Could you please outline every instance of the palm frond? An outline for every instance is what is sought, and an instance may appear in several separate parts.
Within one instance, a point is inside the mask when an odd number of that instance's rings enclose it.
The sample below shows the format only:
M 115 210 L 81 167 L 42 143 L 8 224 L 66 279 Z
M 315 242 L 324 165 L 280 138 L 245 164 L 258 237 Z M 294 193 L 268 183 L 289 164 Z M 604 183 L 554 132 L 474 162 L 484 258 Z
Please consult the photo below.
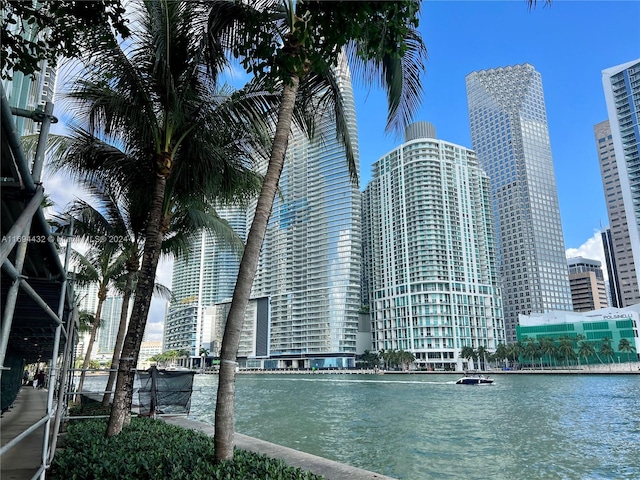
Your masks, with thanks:
M 400 133 L 411 122 L 416 111 L 420 105 L 423 92 L 421 80 L 426 68 L 427 50 L 418 31 L 408 26 L 405 39 L 406 45 L 406 50 L 401 56 L 397 54 L 390 55 L 388 45 L 380 44 L 380 54 L 368 61 L 363 61 L 360 51 L 361 46 L 355 42 L 348 44 L 345 48 L 352 74 L 360 81 L 367 85 L 375 84 L 386 89 L 388 108 L 386 131 Z

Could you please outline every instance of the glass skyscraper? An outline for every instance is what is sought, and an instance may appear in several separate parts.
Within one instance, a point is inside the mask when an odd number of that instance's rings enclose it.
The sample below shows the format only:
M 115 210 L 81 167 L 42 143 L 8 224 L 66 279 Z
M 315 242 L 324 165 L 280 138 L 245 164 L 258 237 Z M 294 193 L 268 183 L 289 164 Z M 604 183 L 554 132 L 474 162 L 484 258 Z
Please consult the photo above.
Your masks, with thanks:
M 250 346 L 244 345 L 239 352 L 256 352 L 238 360 L 240 364 L 258 368 L 300 368 L 355 367 L 356 341 L 360 303 L 360 264 L 361 260 L 360 189 L 351 179 L 344 148 L 336 138 L 335 116 L 327 111 L 318 122 L 314 139 L 310 140 L 301 132 L 295 132 L 290 136 L 285 163 L 261 252 L 251 297 L 257 306 L 249 306 L 242 338 L 259 339 Z M 239 260 L 203 238 L 201 244 L 194 244 L 189 259 L 177 260 L 174 267 L 173 294 L 176 299 L 165 322 L 165 350 L 187 348 L 197 357 L 201 345 L 219 341 L 220 333 L 237 276 Z M 355 109 L 348 66 L 343 61 L 337 72 L 343 93 L 349 133 L 356 155 L 355 169 L 359 169 Z M 249 230 L 253 214 L 251 206 L 245 212 L 238 211 L 234 223 L 225 215 L 243 238 Z M 207 316 L 215 323 L 214 327 L 202 324 Z M 215 306 L 208 315 L 204 307 Z M 263 345 L 264 334 L 269 345 Z M 269 328 L 263 329 L 267 318 Z
M 602 72 L 604 89 L 619 181 L 630 243 L 630 254 L 635 265 L 635 281 L 635 304 L 639 301 L 637 294 L 640 281 L 640 227 L 640 70 L 640 59 L 606 69 Z M 619 269 L 621 262 L 616 258 Z
M 360 301 L 361 228 L 359 187 L 351 179 L 344 149 L 336 138 L 336 128 L 333 114 L 327 113 L 318 124 L 315 138 L 311 140 L 301 133 L 296 133 L 290 138 L 284 167 L 262 250 L 259 266 L 252 293 L 253 297 L 271 297 L 270 325 L 270 358 L 279 360 L 278 367 L 355 367 L 356 339 Z M 356 169 L 359 169 L 357 153 L 357 134 L 354 102 L 348 65 L 343 60 L 337 71 L 344 98 L 350 136 L 356 153 Z
M 603 244 L 607 266 L 611 299 L 611 305 L 620 308 L 640 303 L 640 294 L 633 253 L 633 249 L 625 210 L 624 197 L 616 159 L 614 143 L 609 120 L 594 125 L 594 131 L 609 222 L 609 228 L 606 233 L 602 232 Z
M 207 347 L 211 339 L 203 337 L 203 317 L 206 308 L 231 297 L 235 286 L 240 260 L 240 256 L 210 234 L 202 232 L 191 242 L 188 256 L 175 258 L 172 283 L 172 301 L 164 326 L 164 350 L 188 350 L 192 356 L 197 357 L 201 347 Z M 222 207 L 217 209 L 218 215 L 227 221 L 237 234 L 244 239 L 247 231 L 246 209 L 241 207 Z
M 372 324 L 373 350 L 405 350 L 414 353 L 417 366 L 428 369 L 461 370 L 464 366 L 460 354 L 462 347 L 485 347 L 489 352 L 505 341 L 493 227 L 491 194 L 488 176 L 479 167 L 475 153 L 464 147 L 436 139 L 434 126 L 426 122 L 418 122 L 407 127 L 403 144 L 374 163 L 372 179 L 363 193 L 363 239 L 367 297 Z
M 507 342 L 515 342 L 518 314 L 542 313 L 552 310 L 572 310 L 572 305 L 563 237 L 541 76 L 530 64 L 518 65 L 473 72 L 466 77 L 466 82 L 472 145 L 482 167 L 490 177 L 502 289 Z

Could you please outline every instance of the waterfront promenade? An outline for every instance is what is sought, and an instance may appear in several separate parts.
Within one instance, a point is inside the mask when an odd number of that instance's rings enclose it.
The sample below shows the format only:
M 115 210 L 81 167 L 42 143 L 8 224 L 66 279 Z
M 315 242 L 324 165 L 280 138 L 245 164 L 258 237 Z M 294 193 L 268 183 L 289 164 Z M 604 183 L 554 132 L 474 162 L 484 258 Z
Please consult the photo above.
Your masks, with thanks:
M 273 458 L 281 458 L 288 464 L 324 476 L 326 480 L 393 480 L 392 478 L 350 466 L 244 435 L 235 433 L 235 443 L 238 448 L 263 454 Z M 47 389 L 38 390 L 31 387 L 22 387 L 12 408 L 4 414 L 0 420 L 0 446 L 3 446 L 43 417 L 46 413 Z M 43 425 L 0 458 L 0 480 L 31 480 L 41 464 L 44 433 Z M 181 416 L 163 418 L 166 422 L 188 429 L 201 431 L 213 437 L 213 426 Z
M 5 445 L 44 417 L 46 412 L 48 389 L 34 389 L 30 386 L 23 386 L 20 391 L 12 407 L 3 414 L 0 420 L 0 447 Z M 0 480 L 31 480 L 41 466 L 44 435 L 44 425 L 37 429 L 21 442 L 0 457 Z

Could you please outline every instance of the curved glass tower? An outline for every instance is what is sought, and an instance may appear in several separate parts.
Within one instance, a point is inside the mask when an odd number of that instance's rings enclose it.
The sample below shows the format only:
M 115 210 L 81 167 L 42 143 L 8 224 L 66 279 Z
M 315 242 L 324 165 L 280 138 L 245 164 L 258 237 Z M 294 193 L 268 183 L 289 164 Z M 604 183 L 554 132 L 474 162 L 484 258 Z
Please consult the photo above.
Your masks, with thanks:
M 436 139 L 434 127 L 425 121 L 408 126 L 405 133 L 405 143 L 374 163 L 372 180 L 365 189 L 363 200 L 364 257 L 374 350 L 405 350 L 413 353 L 419 366 L 429 369 L 462 370 L 464 366 L 460 355 L 462 347 L 483 348 L 492 351 L 505 340 L 494 243 L 489 180 L 479 166 L 474 152 L 464 147 Z
M 298 131 L 290 138 L 284 167 L 262 250 L 258 271 L 253 290 L 253 297 L 269 296 L 271 300 L 270 325 L 271 344 L 270 357 L 279 361 L 276 366 L 310 368 L 355 366 L 356 340 L 360 302 L 360 263 L 361 259 L 360 200 L 359 186 L 352 182 L 344 149 L 336 138 L 336 127 L 333 112 L 326 112 L 317 126 L 316 136 L 312 141 Z M 358 166 L 355 108 L 348 66 L 344 60 L 339 66 L 338 71 L 348 121 L 347 126 L 356 154 L 356 170 Z

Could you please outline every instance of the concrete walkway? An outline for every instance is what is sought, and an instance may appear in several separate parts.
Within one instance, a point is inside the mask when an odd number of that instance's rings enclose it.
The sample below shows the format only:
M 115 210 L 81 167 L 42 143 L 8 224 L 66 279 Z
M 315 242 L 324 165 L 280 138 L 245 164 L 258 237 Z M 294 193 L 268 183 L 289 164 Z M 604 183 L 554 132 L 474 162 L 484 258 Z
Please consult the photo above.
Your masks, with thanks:
M 262 454 L 272 458 L 279 458 L 284 460 L 288 465 L 300 468 L 318 475 L 322 475 L 326 480 L 393 480 L 393 478 L 313 455 L 237 433 L 235 433 L 235 445 L 240 449 Z M 161 417 L 165 422 L 182 427 L 203 432 L 210 436 L 214 434 L 214 426 L 183 417 Z
M 47 399 L 48 391 L 44 389 L 34 389 L 30 386 L 23 386 L 20 391 L 11 409 L 3 414 L 0 420 L 0 446 L 3 446 L 43 418 L 46 414 Z M 30 480 L 37 472 L 42 462 L 42 454 L 45 426 L 42 425 L 22 441 L 0 457 L 0 480 Z

